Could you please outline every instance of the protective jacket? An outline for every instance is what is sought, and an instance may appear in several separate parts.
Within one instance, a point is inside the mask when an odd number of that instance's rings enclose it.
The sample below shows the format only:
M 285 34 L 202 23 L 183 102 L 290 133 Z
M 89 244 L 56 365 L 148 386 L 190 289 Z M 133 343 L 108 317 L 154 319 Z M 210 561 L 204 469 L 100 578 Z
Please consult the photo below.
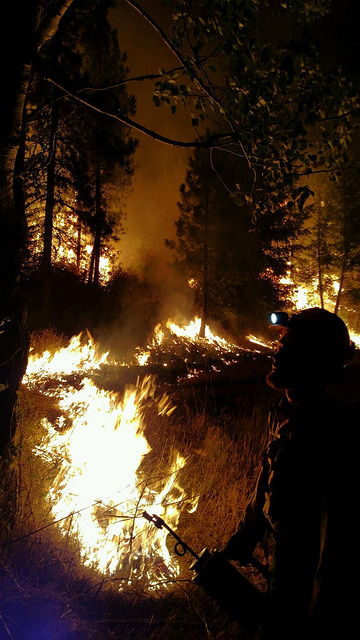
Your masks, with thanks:
M 225 550 L 228 557 L 241 560 L 245 565 L 257 543 L 267 534 L 271 533 L 275 543 L 270 573 L 269 596 L 269 613 L 264 623 L 262 637 L 279 639 L 321 638 L 326 630 L 343 629 L 344 617 L 349 617 L 347 588 L 342 579 L 348 572 L 344 568 L 344 547 L 346 540 L 343 506 L 349 493 L 349 483 L 353 488 L 352 466 L 344 448 L 344 432 L 348 427 L 344 407 L 325 393 L 307 396 L 296 404 L 290 404 L 285 396 L 271 408 L 268 422 L 269 438 L 256 488 L 237 532 L 230 540 Z

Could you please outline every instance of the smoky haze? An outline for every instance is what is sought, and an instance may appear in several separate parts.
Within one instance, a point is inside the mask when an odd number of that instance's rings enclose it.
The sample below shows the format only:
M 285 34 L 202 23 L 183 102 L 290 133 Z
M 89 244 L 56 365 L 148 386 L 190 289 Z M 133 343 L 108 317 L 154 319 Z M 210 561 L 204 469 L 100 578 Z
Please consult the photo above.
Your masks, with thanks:
M 140 133 L 133 132 L 139 143 L 134 160 L 135 169 L 132 181 L 132 190 L 126 201 L 125 233 L 120 242 L 120 260 L 123 267 L 142 271 L 145 263 L 147 270 L 152 262 L 155 274 L 159 269 L 168 272 L 167 266 L 171 259 L 170 251 L 165 247 L 165 238 L 175 238 L 175 222 L 179 214 L 177 206 L 180 185 L 184 180 L 188 159 L 191 152 L 175 146 L 169 146 L 151 139 Z M 170 69 L 177 66 L 177 62 L 150 25 L 130 7 L 124 2 L 119 1 L 109 15 L 110 22 L 117 31 L 120 50 L 127 53 L 128 78 L 158 73 L 160 68 Z M 129 82 L 128 93 L 135 95 L 137 104 L 135 120 L 150 129 L 174 139 L 189 141 L 195 139 L 195 133 L 191 125 L 191 118 L 189 110 L 179 107 L 176 114 L 171 114 L 169 107 L 155 107 L 152 97 L 153 93 L 153 81 Z M 163 15 L 164 7 L 158 1 L 141 3 L 152 16 L 166 27 L 166 20 Z

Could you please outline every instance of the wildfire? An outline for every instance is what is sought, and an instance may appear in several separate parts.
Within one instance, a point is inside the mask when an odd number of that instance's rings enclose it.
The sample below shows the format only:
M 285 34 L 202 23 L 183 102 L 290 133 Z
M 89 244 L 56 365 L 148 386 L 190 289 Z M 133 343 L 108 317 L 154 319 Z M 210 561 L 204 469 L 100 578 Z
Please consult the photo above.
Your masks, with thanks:
M 253 344 L 255 344 L 262 347 L 266 349 L 271 349 L 273 346 L 273 342 L 268 341 L 263 338 L 258 337 L 251 334 L 247 336 L 247 340 Z
M 181 327 L 170 320 L 169 319 L 166 325 L 169 330 L 176 336 L 186 338 L 190 340 L 200 340 L 199 336 L 201 323 L 201 319 L 197 317 L 186 325 Z M 206 324 L 205 331 L 205 336 L 204 340 L 209 344 L 216 345 L 228 349 L 233 348 L 237 349 L 237 345 L 233 345 L 211 331 L 209 326 Z
M 285 277 L 280 280 L 280 284 L 291 285 L 291 305 L 295 311 L 300 311 L 309 307 L 319 306 L 318 280 L 315 277 L 309 286 L 299 285 L 295 285 L 290 272 Z M 337 295 L 340 286 L 338 278 L 334 275 L 328 278 L 331 284 L 330 290 L 335 297 Z M 350 338 L 358 349 L 360 346 L 360 334 L 350 327 L 349 328 Z M 331 311 L 334 305 L 332 300 L 326 292 L 324 292 L 324 297 L 325 307 Z
M 147 375 L 132 385 L 127 385 L 121 395 L 99 387 L 93 379 L 100 380 L 103 365 L 123 366 L 111 360 L 108 353 L 100 354 L 91 336 L 78 335 L 72 338 L 68 346 L 53 352 L 45 351 L 39 356 L 31 351 L 24 383 L 29 387 L 34 386 L 53 398 L 58 409 L 56 418 L 51 421 L 44 419 L 45 435 L 35 449 L 35 454 L 45 461 L 58 461 L 58 466 L 51 483 L 48 495 L 52 518 L 62 533 L 77 541 L 83 563 L 106 575 L 117 576 L 122 585 L 137 579 L 146 579 L 146 583 L 152 585 L 165 578 L 169 581 L 179 574 L 178 557 L 172 557 L 166 545 L 166 530 L 149 525 L 142 517 L 144 510 L 156 514 L 176 531 L 182 511 L 196 510 L 197 500 L 186 494 L 181 482 L 181 475 L 187 460 L 176 451 L 170 451 L 159 467 L 145 434 L 146 410 L 150 409 L 165 420 L 175 408 L 166 394 L 158 398 L 155 378 Z M 160 324 L 156 326 L 148 350 L 137 349 L 135 355 L 138 364 L 146 364 L 152 349 L 164 354 L 173 352 L 176 345 L 187 358 L 192 351 L 197 355 L 210 347 L 226 363 L 243 350 L 213 333 L 207 325 L 204 338 L 199 338 L 200 319 L 196 318 L 187 325 L 182 327 L 169 320 L 164 328 Z M 162 365 L 168 364 L 163 356 Z
M 51 354 L 47 351 L 38 357 L 31 355 L 25 379 L 27 385 L 40 385 L 43 392 L 56 398 L 61 415 L 54 425 L 44 419 L 46 435 L 36 448 L 36 454 L 44 460 L 59 460 L 59 466 L 48 495 L 53 517 L 62 532 L 78 541 L 83 563 L 105 574 L 117 575 L 121 586 L 137 578 L 147 580 L 147 584 L 154 585 L 160 579 L 177 577 L 179 570 L 178 563 L 170 554 L 166 544 L 166 532 L 145 523 L 142 514 L 145 510 L 158 513 L 175 530 L 182 511 L 196 509 L 196 500 L 189 500 L 179 481 L 179 473 L 187 461 L 176 451 L 160 469 L 145 463 L 151 449 L 144 432 L 144 409 L 151 400 L 159 415 L 168 416 L 174 409 L 167 395 L 157 398 L 154 378 L 149 376 L 126 388 L 122 396 L 99 388 L 89 377 L 90 373 L 99 370 L 104 363 L 109 363 L 108 354 L 97 356 L 95 344 L 90 337 L 85 345 L 78 336 L 72 339 L 68 347 Z M 81 374 L 82 381 L 73 386 L 64 384 L 44 385 L 53 376 L 58 380 L 75 373 Z
M 167 395 L 158 396 L 155 377 L 146 375 L 134 384 L 126 386 L 122 394 L 106 390 L 97 385 L 91 376 L 101 379 L 101 369 L 104 365 L 123 366 L 110 360 L 108 353 L 99 354 L 92 338 L 80 335 L 72 338 L 68 346 L 53 352 L 45 351 L 39 356 L 31 352 L 24 382 L 28 387 L 34 386 L 44 394 L 53 397 L 59 410 L 52 421 L 44 419 L 45 434 L 33 452 L 44 461 L 58 461 L 48 493 L 52 518 L 64 536 L 69 536 L 78 543 L 82 562 L 105 575 L 115 576 L 121 587 L 135 580 L 145 580 L 150 588 L 164 581 L 170 582 L 179 575 L 178 558 L 170 554 L 166 541 L 167 531 L 148 524 L 142 517 L 144 511 L 156 514 L 176 531 L 182 512 L 196 510 L 197 500 L 186 493 L 182 480 L 186 459 L 177 452 L 170 449 L 163 459 L 153 452 L 146 436 L 146 414 L 150 409 L 156 420 L 166 420 L 175 408 Z M 216 335 L 206 326 L 205 339 L 198 338 L 201 321 L 197 318 L 182 328 L 169 320 L 165 331 L 160 324 L 155 329 L 148 351 L 137 351 L 136 358 L 146 363 L 152 349 L 163 349 L 170 333 L 172 351 L 177 339 L 186 354 L 189 344 L 196 350 L 199 343 L 204 350 L 210 343 L 226 364 L 240 353 L 248 352 Z M 248 336 L 248 342 L 267 348 L 272 345 L 255 336 Z
M 205 336 L 202 340 L 199 336 L 201 322 L 200 318 L 196 318 L 187 325 L 181 326 L 177 325 L 170 320 L 167 323 L 167 328 L 176 336 L 185 338 L 192 341 L 198 341 L 206 343 L 213 346 L 222 353 L 230 353 L 235 357 L 249 350 L 225 339 L 213 332 L 207 324 L 205 328 Z M 255 344 L 267 349 L 272 348 L 273 344 L 263 338 L 250 335 L 245 338 L 246 340 L 253 344 Z
M 135 351 L 135 358 L 140 366 L 144 366 L 148 363 L 150 356 L 150 351 L 151 349 L 161 345 L 163 341 L 164 337 L 164 332 L 161 323 L 160 323 L 155 327 L 153 336 L 150 344 L 147 350 L 143 350 L 137 347 Z
M 196 371 L 197 367 L 191 365 L 189 353 L 191 350 L 193 356 L 197 348 L 197 361 L 201 360 L 200 356 L 209 355 L 209 350 L 212 350 L 212 355 L 225 365 L 235 361 L 240 356 L 249 350 L 231 342 L 214 333 L 206 324 L 204 338 L 200 337 L 201 318 L 196 317 L 187 324 L 181 326 L 169 319 L 166 324 L 165 329 L 159 323 L 155 328 L 153 336 L 146 349 L 137 348 L 135 352 L 135 357 L 138 364 L 142 366 L 149 364 L 150 359 L 153 351 L 157 351 L 161 345 L 164 352 L 167 350 L 172 355 L 182 347 L 185 362 L 187 363 L 189 376 L 193 375 L 192 368 Z M 163 366 L 167 366 L 169 362 L 163 361 Z M 261 341 L 257 342 L 260 346 Z
M 87 339 L 85 342 L 81 333 L 71 339 L 69 345 L 52 353 L 47 349 L 40 355 L 35 355 L 30 351 L 29 359 L 26 374 L 24 378 L 25 383 L 30 384 L 39 379 L 47 377 L 60 377 L 77 373 L 92 373 L 100 369 L 102 365 L 110 362 L 108 352 L 101 355 L 97 354 L 97 349 L 94 341 L 90 334 L 87 335 Z

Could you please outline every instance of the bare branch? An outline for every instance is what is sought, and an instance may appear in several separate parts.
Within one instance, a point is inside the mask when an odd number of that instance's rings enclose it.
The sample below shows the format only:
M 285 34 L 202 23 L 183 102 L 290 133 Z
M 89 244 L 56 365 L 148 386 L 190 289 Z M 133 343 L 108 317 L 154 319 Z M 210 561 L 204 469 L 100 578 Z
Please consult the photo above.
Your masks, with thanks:
M 164 43 L 178 60 L 185 70 L 189 72 L 193 79 L 212 103 L 222 111 L 223 106 L 217 97 L 215 91 L 211 85 L 206 85 L 203 81 L 198 72 L 172 43 L 161 28 L 152 18 L 148 13 L 133 0 L 124 0 L 145 19 L 159 35 Z M 227 113 L 227 121 L 232 131 L 227 136 L 237 137 L 237 141 L 246 160 L 250 171 L 253 176 L 253 182 L 255 185 L 256 179 L 256 172 L 253 166 L 246 150 L 236 130 L 234 123 Z M 204 70 L 202 63 L 199 67 Z M 206 78 L 208 74 L 204 71 Z M 202 145 L 205 146 L 214 146 L 212 145 Z
M 42 20 L 40 16 L 39 25 L 35 35 L 36 51 L 38 55 L 42 48 L 53 36 L 56 32 L 58 28 L 60 21 L 66 12 L 75 0 L 62 0 L 56 10 L 48 16 L 45 16 Z
M 174 45 L 172 43 L 163 30 L 142 7 L 132 0 L 125 0 L 128 4 L 142 16 L 159 35 L 164 43 L 180 63 L 185 70 L 189 72 L 192 77 L 212 103 L 221 108 L 221 105 L 216 96 L 211 90 L 211 87 L 207 86 L 203 81 L 196 70 Z
M 345 172 L 349 170 L 358 170 L 360 166 L 356 165 L 348 165 L 350 166 L 345 166 L 333 167 L 326 169 L 325 168 L 321 169 L 316 169 L 306 170 L 302 172 L 295 172 L 297 171 L 292 172 L 292 175 L 297 176 L 311 176 L 311 175 L 320 173 L 321 174 L 328 173 L 341 172 Z
M 77 93 L 88 92 L 103 92 L 115 89 L 128 84 L 132 82 L 144 81 L 149 80 L 156 80 L 172 74 L 173 72 L 181 71 L 184 67 L 177 67 L 163 73 L 151 74 L 147 74 L 130 78 L 125 79 L 120 82 L 102 87 L 85 87 Z
M 170 138 L 162 135 L 138 123 L 124 115 L 118 115 L 105 111 L 81 98 L 78 95 L 71 92 L 52 79 L 48 77 L 45 80 L 56 87 L 70 98 L 91 109 L 99 113 L 119 122 L 152 139 L 171 146 L 186 148 L 208 148 L 216 146 L 221 141 L 227 140 L 231 137 L 231 133 L 217 134 L 211 134 L 206 140 L 195 142 L 197 141 L 186 142 Z

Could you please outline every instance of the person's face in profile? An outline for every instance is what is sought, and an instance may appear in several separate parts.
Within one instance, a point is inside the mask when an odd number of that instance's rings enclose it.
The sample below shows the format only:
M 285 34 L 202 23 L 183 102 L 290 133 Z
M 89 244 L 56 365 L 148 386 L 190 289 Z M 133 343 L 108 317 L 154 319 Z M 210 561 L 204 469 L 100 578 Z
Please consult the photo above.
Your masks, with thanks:
M 307 386 L 310 382 L 314 380 L 314 372 L 316 368 L 316 351 L 302 338 L 293 329 L 283 328 L 273 357 L 271 370 L 266 379 L 267 383 L 275 389 L 294 389 Z

